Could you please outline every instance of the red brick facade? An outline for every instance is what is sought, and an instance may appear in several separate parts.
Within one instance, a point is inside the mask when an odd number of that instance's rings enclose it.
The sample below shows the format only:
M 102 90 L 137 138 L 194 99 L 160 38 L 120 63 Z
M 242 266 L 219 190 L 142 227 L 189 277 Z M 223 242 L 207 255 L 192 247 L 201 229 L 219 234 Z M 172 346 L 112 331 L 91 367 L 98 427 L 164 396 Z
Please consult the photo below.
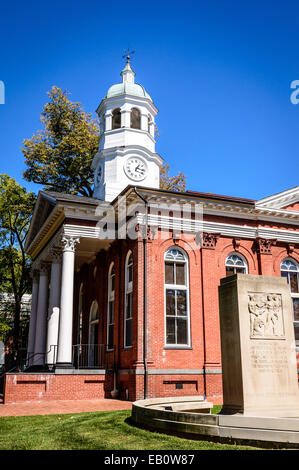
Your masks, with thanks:
M 158 234 L 147 242 L 147 306 L 148 310 L 147 329 L 148 373 L 148 397 L 187 395 L 197 394 L 206 396 L 215 403 L 221 403 L 222 392 L 220 339 L 218 301 L 218 286 L 221 278 L 226 276 L 225 263 L 226 258 L 231 252 L 241 253 L 247 262 L 249 274 L 261 274 L 269 276 L 280 276 L 280 264 L 283 259 L 290 256 L 299 263 L 299 250 L 295 250 L 285 243 L 278 243 L 255 240 L 238 239 L 220 236 L 209 237 L 204 233 L 203 246 L 191 250 L 183 235 L 175 242 L 171 232 L 161 240 Z M 116 241 L 107 253 L 101 252 L 93 264 L 83 267 L 76 277 L 76 292 L 78 292 L 80 283 L 84 284 L 84 311 L 83 342 L 88 342 L 88 317 L 92 301 L 96 298 L 100 307 L 99 343 L 106 343 L 107 327 L 107 275 L 111 261 L 115 263 L 116 275 L 116 291 L 114 337 L 116 361 L 119 372 L 117 386 L 123 399 L 128 398 L 132 400 L 144 398 L 143 331 L 143 261 L 142 240 L 134 241 Z M 174 246 L 180 246 L 187 254 L 189 269 L 191 348 L 175 348 L 165 347 L 164 304 L 164 256 L 167 249 Z M 133 282 L 134 286 L 133 305 L 133 348 L 124 350 L 124 280 L 125 260 L 128 250 L 132 250 L 134 266 Z M 92 280 L 92 272 L 97 265 L 97 278 Z M 76 324 L 76 309 L 73 323 Z M 250 220 L 243 223 L 250 224 Z
M 204 230 L 200 244 L 195 243 L 194 239 L 181 233 L 178 237 L 172 230 L 159 229 L 146 239 L 146 337 L 144 338 L 145 305 L 144 300 L 144 243 L 138 231 L 136 240 L 123 239 L 111 241 L 110 246 L 97 252 L 92 261 L 82 263 L 76 270 L 74 280 L 73 344 L 89 344 L 90 308 L 95 300 L 99 309 L 98 333 L 97 344 L 107 345 L 108 291 L 108 272 L 113 261 L 115 271 L 114 308 L 114 368 L 116 372 L 116 385 L 120 398 L 132 400 L 144 399 L 146 389 L 148 398 L 155 397 L 185 395 L 203 395 L 216 404 L 222 402 L 221 352 L 218 301 L 218 288 L 221 278 L 226 276 L 225 260 L 232 253 L 239 253 L 246 261 L 249 275 L 281 276 L 280 267 L 283 258 L 290 258 L 299 263 L 299 248 L 297 243 L 258 236 L 241 236 L 242 229 L 288 231 L 292 234 L 299 233 L 298 225 L 289 221 L 285 225 L 280 219 L 276 222 L 239 216 L 205 214 L 204 223 L 217 224 L 231 233 L 238 227 L 238 236 L 232 236 Z M 56 373 L 29 375 L 6 375 L 5 403 L 35 400 L 95 398 L 109 397 L 114 387 L 113 373 L 109 370 L 66 374 Z M 174 347 L 165 344 L 165 252 L 172 247 L 179 247 L 186 255 L 188 271 L 190 342 L 187 346 Z M 132 347 L 126 348 L 124 344 L 125 302 L 125 265 L 129 250 L 133 258 L 132 333 Z M 65 220 L 65 224 L 93 227 L 96 222 L 71 218 Z M 79 294 L 82 290 L 82 336 L 79 340 Z M 252 211 L 253 202 L 236 200 L 236 204 L 247 204 Z M 290 211 L 298 211 L 298 202 L 287 206 Z M 231 197 L 226 202 L 231 203 Z

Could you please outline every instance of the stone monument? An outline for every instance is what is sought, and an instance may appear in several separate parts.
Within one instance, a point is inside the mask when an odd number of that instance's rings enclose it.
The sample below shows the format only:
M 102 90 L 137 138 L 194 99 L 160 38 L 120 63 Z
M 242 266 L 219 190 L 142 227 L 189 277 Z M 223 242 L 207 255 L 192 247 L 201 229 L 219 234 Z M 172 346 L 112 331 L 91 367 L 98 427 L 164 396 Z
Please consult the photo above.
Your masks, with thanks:
M 223 390 L 223 414 L 234 414 L 239 413 L 245 416 L 299 417 L 299 394 L 292 307 L 292 303 L 289 286 L 285 278 L 240 274 L 236 274 L 220 280 L 219 293 L 221 338 Z

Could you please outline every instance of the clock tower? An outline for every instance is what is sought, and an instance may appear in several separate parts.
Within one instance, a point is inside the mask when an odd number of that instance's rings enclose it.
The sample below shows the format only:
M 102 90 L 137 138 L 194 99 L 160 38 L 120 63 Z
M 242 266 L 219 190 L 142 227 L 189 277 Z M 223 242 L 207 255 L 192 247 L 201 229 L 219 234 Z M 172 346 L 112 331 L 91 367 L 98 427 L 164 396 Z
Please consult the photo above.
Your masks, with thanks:
M 122 82 L 111 86 L 97 109 L 100 122 L 100 133 L 99 150 L 93 159 L 92 166 L 95 175 L 94 192 L 93 196 L 102 200 L 111 201 L 118 196 L 121 191 L 129 185 L 135 185 L 154 188 L 159 188 L 160 170 L 163 160 L 155 151 L 155 140 L 154 136 L 155 120 L 158 111 L 149 95 L 141 85 L 135 83 L 135 75 L 130 63 L 130 57 L 128 54 L 126 64 L 121 73 Z

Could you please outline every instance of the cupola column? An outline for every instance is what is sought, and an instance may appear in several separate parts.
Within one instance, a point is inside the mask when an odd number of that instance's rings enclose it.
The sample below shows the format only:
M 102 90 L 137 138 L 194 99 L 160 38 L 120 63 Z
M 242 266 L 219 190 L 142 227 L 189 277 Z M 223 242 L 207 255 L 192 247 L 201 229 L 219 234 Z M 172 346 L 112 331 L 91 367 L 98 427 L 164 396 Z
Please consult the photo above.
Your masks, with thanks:
M 131 112 L 130 109 L 125 109 L 121 110 L 121 121 L 122 119 L 121 127 L 128 128 L 130 127 L 131 116 Z
M 108 111 L 105 115 L 105 131 L 110 131 L 112 128 L 112 112 Z

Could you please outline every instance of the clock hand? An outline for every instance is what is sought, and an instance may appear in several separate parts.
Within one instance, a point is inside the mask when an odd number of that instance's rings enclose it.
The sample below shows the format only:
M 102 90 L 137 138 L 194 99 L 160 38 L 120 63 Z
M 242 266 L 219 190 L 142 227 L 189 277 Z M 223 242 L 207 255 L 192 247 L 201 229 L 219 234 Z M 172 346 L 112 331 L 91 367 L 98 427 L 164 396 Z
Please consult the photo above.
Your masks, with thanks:
M 144 168 L 140 168 L 139 164 L 135 169 L 136 172 L 143 174 L 144 172 Z

